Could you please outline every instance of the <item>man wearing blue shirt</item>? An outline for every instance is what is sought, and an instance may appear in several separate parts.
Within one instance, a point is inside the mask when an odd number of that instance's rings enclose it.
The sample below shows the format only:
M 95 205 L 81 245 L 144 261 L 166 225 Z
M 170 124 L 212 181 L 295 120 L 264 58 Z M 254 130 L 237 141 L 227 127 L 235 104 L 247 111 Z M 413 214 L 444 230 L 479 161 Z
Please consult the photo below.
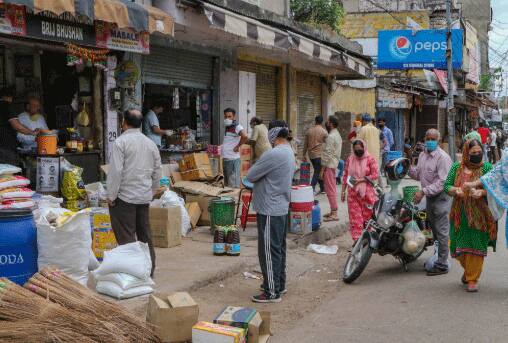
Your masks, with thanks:
M 391 151 L 391 150 L 395 143 L 393 133 L 391 129 L 386 126 L 386 123 L 385 118 L 379 118 L 378 121 L 378 125 L 382 135 L 384 139 L 383 138 L 382 145 L 382 160 L 381 173 L 384 174 L 384 170 L 386 165 L 388 156 L 388 152 Z
M 145 115 L 143 119 L 143 124 L 142 128 L 145 135 L 149 138 L 160 148 L 162 145 L 162 135 L 170 136 L 173 134 L 173 130 L 164 130 L 160 128 L 159 119 L 159 115 L 163 112 L 164 108 L 163 102 L 160 101 L 156 101 L 151 108 Z

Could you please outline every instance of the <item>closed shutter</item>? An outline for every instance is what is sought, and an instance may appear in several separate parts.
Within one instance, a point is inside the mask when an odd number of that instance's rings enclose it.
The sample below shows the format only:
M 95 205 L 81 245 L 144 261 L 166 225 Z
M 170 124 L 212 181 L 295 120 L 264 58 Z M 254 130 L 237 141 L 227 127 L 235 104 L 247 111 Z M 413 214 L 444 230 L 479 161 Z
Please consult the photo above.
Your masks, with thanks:
M 262 118 L 267 125 L 272 120 L 276 119 L 277 115 L 277 67 L 253 63 L 251 62 L 239 61 L 238 66 L 239 70 L 244 71 L 251 72 L 256 74 L 256 116 Z
M 167 84 L 179 84 L 186 87 L 205 88 L 211 88 L 213 81 L 213 57 L 189 51 L 157 46 L 150 46 L 150 54 L 144 57 L 143 74 L 144 83 Z
M 322 113 L 321 95 L 322 89 L 321 80 L 319 76 L 306 73 L 298 72 L 297 75 L 297 96 L 298 102 L 297 137 L 303 145 L 306 131 L 314 125 L 314 117 Z

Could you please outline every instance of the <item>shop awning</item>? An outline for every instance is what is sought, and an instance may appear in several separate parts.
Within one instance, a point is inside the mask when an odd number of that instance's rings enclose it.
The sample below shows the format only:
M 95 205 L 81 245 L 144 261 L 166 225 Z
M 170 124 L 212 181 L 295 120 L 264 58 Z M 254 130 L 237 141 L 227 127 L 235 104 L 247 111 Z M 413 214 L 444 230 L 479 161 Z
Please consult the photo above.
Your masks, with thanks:
M 262 45 L 287 50 L 295 50 L 321 62 L 328 64 L 336 65 L 356 72 L 361 77 L 369 77 L 372 72 L 371 67 L 367 61 L 308 38 L 291 31 L 286 31 L 264 24 L 259 21 L 211 4 L 203 4 L 205 14 L 211 27 L 215 28 L 240 37 L 253 40 Z
M 127 0 L 0 0 L 0 3 L 24 6 L 32 10 L 35 14 L 46 11 L 59 15 L 66 13 L 75 16 L 81 16 L 86 17 L 93 21 L 97 20 L 116 24 L 120 29 L 131 28 L 138 32 L 158 32 L 169 35 L 173 35 L 174 29 L 174 23 L 173 18 L 166 13 L 154 7 L 141 5 L 135 3 Z

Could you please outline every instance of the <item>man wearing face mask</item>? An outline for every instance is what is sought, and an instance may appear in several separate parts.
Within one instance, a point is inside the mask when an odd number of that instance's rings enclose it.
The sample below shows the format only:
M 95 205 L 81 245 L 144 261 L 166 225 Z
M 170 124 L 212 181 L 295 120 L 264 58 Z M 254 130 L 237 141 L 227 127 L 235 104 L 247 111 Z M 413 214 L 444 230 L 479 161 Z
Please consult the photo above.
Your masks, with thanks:
M 18 119 L 20 123 L 27 128 L 31 130 L 49 130 L 45 120 L 44 116 L 39 113 L 41 108 L 39 99 L 35 97 L 31 96 L 28 99 L 25 112 L 19 114 Z M 17 135 L 18 142 L 20 142 L 21 146 L 24 150 L 34 149 L 37 146 L 34 135 L 29 135 L 18 132 Z
M 148 244 L 152 263 L 152 276 L 155 268 L 155 253 L 152 242 L 149 219 L 149 203 L 153 200 L 153 195 L 158 190 L 161 176 L 161 160 L 159 150 L 154 142 L 144 135 L 141 131 L 143 117 L 140 111 L 132 109 L 124 112 L 121 135 L 113 144 L 107 180 L 108 201 L 112 227 L 119 245 L 135 242 L 137 240 Z
M 448 154 L 439 147 L 440 132 L 435 129 L 429 129 L 426 134 L 425 139 L 425 151 L 420 154 L 417 166 L 410 169 L 409 173 L 410 177 L 421 182 L 422 190 L 417 192 L 414 197 L 415 204 L 419 204 L 425 195 L 427 204 L 427 213 L 430 225 L 433 231 L 434 239 L 439 242 L 438 253 L 438 259 L 431 270 L 426 273 L 430 276 L 439 275 L 448 273 L 448 265 L 449 245 L 448 247 L 450 225 L 449 220 L 449 216 L 451 204 L 451 199 L 444 191 L 444 185 L 451 167 L 452 162 Z
M 225 184 L 229 187 L 236 188 L 240 188 L 240 172 L 241 158 L 239 151 L 240 147 L 248 141 L 247 133 L 241 125 L 236 122 L 236 111 L 231 108 L 224 109 L 224 118 L 225 134 L 221 151 L 223 159 L 223 165 Z
M 338 205 L 338 195 L 336 183 L 336 171 L 341 157 L 342 139 L 337 129 L 339 124 L 339 122 L 336 116 L 329 116 L 327 123 L 327 128 L 329 128 L 329 134 L 326 139 L 321 158 L 322 164 L 320 179 L 324 180 L 325 189 L 329 202 L 331 210 L 329 214 L 324 215 L 324 222 L 339 220 L 337 213 Z

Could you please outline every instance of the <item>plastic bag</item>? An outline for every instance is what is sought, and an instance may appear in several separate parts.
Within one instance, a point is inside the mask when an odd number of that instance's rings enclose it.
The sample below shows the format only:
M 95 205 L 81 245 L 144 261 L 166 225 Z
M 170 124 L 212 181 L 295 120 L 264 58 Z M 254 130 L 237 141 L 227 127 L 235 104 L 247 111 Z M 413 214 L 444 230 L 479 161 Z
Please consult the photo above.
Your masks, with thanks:
M 83 169 L 74 165 L 70 171 L 64 171 L 63 176 L 61 190 L 62 194 L 66 200 L 82 200 L 86 199 L 86 192 L 83 181 L 81 176 L 83 171 Z
M 0 164 L 0 175 L 11 175 L 19 173 L 21 173 L 21 168 L 8 164 Z
M 117 285 L 123 290 L 127 290 L 132 288 L 146 286 L 154 286 L 155 284 L 151 278 L 145 279 L 141 279 L 136 277 L 129 274 L 121 273 L 114 273 L 101 276 L 97 276 L 96 280 L 99 282 L 104 281 L 115 283 Z
M 4 175 L 6 176 L 0 176 L 0 189 L 2 189 L 14 187 L 22 187 L 27 186 L 30 184 L 30 180 L 22 176 L 8 175 Z
M 190 217 L 186 208 L 185 207 L 185 201 L 174 192 L 169 190 L 164 193 L 160 199 L 160 207 L 175 207 L 180 206 L 181 210 L 181 214 L 182 224 L 181 232 L 182 236 L 186 236 L 191 228 L 191 224 Z
M 143 295 L 153 293 L 153 288 L 149 286 L 143 286 L 131 288 L 127 290 L 123 290 L 120 286 L 112 282 L 104 281 L 98 281 L 96 288 L 96 292 L 110 296 L 119 300 L 131 298 Z
M 307 248 L 308 251 L 310 251 L 321 254 L 335 255 L 338 251 L 338 246 L 336 245 L 330 246 L 314 244 L 310 244 Z
M 148 245 L 139 241 L 137 242 L 121 245 L 110 251 L 105 251 L 103 261 L 99 268 L 93 272 L 96 279 L 102 276 L 113 273 L 122 273 L 129 274 L 141 279 L 146 279 L 150 277 L 152 265 Z
M 61 226 L 55 226 L 50 224 L 46 218 L 49 212 L 44 216 L 39 213 L 36 220 L 37 232 L 38 260 L 38 266 L 39 270 L 47 266 L 55 266 L 81 284 L 86 286 L 88 279 L 88 271 L 91 242 L 89 211 L 85 210 L 71 215 L 64 213 L 68 218 Z
M 438 253 L 439 243 L 440 242 L 436 241 L 434 243 L 434 254 L 427 259 L 424 264 L 424 269 L 425 267 L 426 271 L 431 271 L 429 270 L 433 269 L 434 265 L 438 259 Z M 451 263 L 449 257 L 447 261 L 448 270 L 450 270 L 451 266 Z
M 107 192 L 101 182 L 97 182 L 91 184 L 85 185 L 85 189 L 87 194 L 87 197 L 89 204 L 90 207 L 99 207 L 101 201 L 106 201 L 107 199 Z
M 7 188 L 0 190 L 0 199 L 5 200 L 14 199 L 27 198 L 31 198 L 34 194 L 35 192 L 28 188 L 19 188 L 14 187 L 10 188 Z
M 35 202 L 30 199 L 16 199 L 14 200 L 9 200 L 3 201 L 0 205 L 0 210 L 17 209 L 29 209 L 34 207 L 35 206 Z
M 403 232 L 401 236 L 403 237 L 404 241 L 402 246 L 402 250 L 406 253 L 411 255 L 415 255 L 422 251 L 425 245 L 426 239 L 415 221 L 410 221 L 405 227 Z

